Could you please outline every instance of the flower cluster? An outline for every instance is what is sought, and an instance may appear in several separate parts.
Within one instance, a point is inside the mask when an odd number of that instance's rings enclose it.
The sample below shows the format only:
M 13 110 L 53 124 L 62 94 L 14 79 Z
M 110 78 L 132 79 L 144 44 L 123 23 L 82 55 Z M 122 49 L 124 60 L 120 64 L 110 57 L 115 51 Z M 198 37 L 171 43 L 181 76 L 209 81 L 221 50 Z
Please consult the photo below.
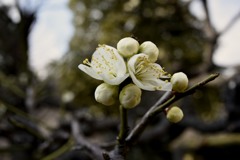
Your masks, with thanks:
M 96 101 L 105 105 L 113 105 L 118 98 L 122 106 L 126 108 L 132 108 L 139 104 L 141 99 L 142 90 L 152 91 L 159 90 L 166 91 L 170 91 L 174 88 L 177 88 L 177 92 L 185 89 L 188 82 L 183 82 L 184 85 L 183 87 L 179 86 L 186 77 L 182 78 L 178 82 L 178 77 L 183 75 L 179 75 L 175 76 L 173 81 L 170 80 L 171 78 L 169 74 L 167 74 L 159 64 L 155 63 L 158 59 L 159 51 L 156 45 L 149 41 L 143 42 L 141 45 L 135 38 L 127 37 L 120 40 L 117 44 L 117 49 L 111 46 L 105 45 L 99 45 L 96 50 L 93 54 L 91 60 L 85 59 L 82 64 L 77 67 L 81 70 L 90 76 L 98 80 L 102 80 L 104 82 L 96 88 L 95 93 L 95 97 Z M 131 78 L 131 83 L 121 88 L 118 86 L 123 83 L 127 78 Z M 178 87 L 174 86 L 178 84 Z

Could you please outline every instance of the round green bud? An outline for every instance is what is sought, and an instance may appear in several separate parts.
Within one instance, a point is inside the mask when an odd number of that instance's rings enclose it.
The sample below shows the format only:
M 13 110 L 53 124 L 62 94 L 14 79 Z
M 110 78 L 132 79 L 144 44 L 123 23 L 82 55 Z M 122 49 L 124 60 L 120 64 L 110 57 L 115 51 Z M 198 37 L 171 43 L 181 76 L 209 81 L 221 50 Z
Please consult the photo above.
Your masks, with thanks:
M 188 78 L 185 73 L 182 72 L 178 72 L 178 73 L 173 74 L 170 81 L 171 81 L 173 87 L 172 88 L 173 91 L 179 92 L 183 92 L 187 89 L 188 85 Z
M 138 41 L 133 38 L 129 37 L 128 37 L 121 39 L 117 44 L 117 49 L 122 56 L 127 58 L 132 56 L 137 53 L 139 49 L 139 45 Z
M 99 85 L 96 89 L 94 94 L 95 98 L 96 101 L 104 105 L 108 106 L 112 105 L 116 102 L 118 94 L 118 86 L 116 86 L 110 85 L 106 83 L 103 83 Z
M 166 116 L 168 120 L 169 121 L 173 123 L 177 123 L 181 121 L 184 115 L 182 111 L 179 107 L 175 106 L 171 107 L 168 111 L 167 109 L 167 112 Z
M 134 84 L 130 83 L 132 84 L 129 84 L 124 87 L 123 88 L 120 93 L 119 98 L 121 104 L 124 108 L 129 109 L 136 107 L 140 102 L 141 100 L 141 95 L 142 93 L 141 89 Z
M 143 42 L 140 46 L 139 51 L 141 53 L 143 53 L 149 56 L 149 58 L 148 58 L 150 62 L 154 62 L 153 63 L 157 61 L 159 55 L 159 51 L 156 45 L 150 41 L 145 41 L 147 42 Z

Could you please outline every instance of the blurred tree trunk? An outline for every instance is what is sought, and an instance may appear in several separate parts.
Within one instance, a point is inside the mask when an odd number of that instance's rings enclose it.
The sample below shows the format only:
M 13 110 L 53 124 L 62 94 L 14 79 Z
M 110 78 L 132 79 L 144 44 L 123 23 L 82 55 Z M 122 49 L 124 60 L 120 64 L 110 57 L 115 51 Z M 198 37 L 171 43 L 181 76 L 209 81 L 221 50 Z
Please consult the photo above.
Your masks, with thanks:
M 1 72 L 0 83 L 1 81 L 0 90 L 0 99 L 4 102 L 6 102 L 13 105 L 20 106 L 24 108 L 26 95 L 26 89 L 34 75 L 29 67 L 28 58 L 29 47 L 28 40 L 31 29 L 36 19 L 35 14 L 36 16 L 36 11 L 32 11 L 20 6 L 19 1 L 16 1 L 15 5 L 5 6 L 7 5 L 0 5 L 0 31 L 1 29 L 0 36 L 0 66 Z M 10 14 L 12 9 L 15 9 L 19 16 L 19 19 L 13 19 Z
M 1 31 L 0 36 L 1 52 L 1 56 L 3 56 L 4 62 L 4 63 L 8 63 L 4 66 L 4 70 L 5 74 L 19 75 L 22 73 L 29 73 L 30 70 L 28 66 L 28 50 L 29 48 L 28 43 L 28 39 L 31 29 L 31 28 L 35 21 L 35 12 L 29 11 L 23 9 L 17 4 L 16 8 L 18 13 L 20 17 L 18 22 L 16 22 L 9 17 L 9 11 L 11 6 L 1 6 L 0 10 L 1 14 L 0 21 Z

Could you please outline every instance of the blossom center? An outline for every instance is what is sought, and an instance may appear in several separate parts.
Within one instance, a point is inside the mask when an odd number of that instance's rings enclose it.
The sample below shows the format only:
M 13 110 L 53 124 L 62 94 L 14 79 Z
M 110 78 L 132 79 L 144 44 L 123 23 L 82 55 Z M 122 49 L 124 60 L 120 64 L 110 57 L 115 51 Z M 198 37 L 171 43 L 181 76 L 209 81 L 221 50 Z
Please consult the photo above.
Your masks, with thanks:
M 83 62 L 84 64 L 89 66 L 93 68 L 94 68 L 98 75 L 99 74 L 106 74 L 106 73 L 112 78 L 116 78 L 117 76 L 117 71 L 116 64 L 118 61 L 118 59 L 115 54 L 113 49 L 105 46 L 106 45 L 99 45 L 98 49 L 97 47 L 98 52 L 97 52 L 98 54 L 92 56 L 91 64 L 88 59 L 85 59 Z
M 151 78 L 149 77 L 159 78 L 167 73 L 158 65 L 154 63 L 152 63 L 147 59 L 149 58 L 145 56 L 141 56 L 140 58 L 139 56 L 135 64 L 135 76 L 140 80 L 144 78 Z

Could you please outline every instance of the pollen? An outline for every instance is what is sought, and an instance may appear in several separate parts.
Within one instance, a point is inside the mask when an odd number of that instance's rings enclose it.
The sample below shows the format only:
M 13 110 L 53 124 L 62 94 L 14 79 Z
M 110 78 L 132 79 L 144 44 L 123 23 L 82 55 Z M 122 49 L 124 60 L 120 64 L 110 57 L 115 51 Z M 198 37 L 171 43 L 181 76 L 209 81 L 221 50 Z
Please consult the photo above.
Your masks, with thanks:
M 88 59 L 86 58 L 83 62 L 83 64 L 90 65 L 90 63 Z

